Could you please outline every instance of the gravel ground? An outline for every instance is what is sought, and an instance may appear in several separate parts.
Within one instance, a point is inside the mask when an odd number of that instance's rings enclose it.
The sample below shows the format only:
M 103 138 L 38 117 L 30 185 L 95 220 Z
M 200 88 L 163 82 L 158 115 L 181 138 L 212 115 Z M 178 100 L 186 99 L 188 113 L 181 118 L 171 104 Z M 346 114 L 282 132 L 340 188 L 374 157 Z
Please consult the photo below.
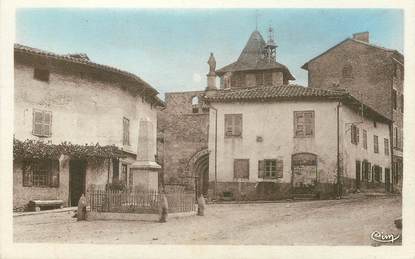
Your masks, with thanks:
M 378 197 L 376 198 L 321 201 L 288 202 L 282 203 L 232 204 L 212 204 L 208 206 L 204 217 L 193 216 L 171 219 L 166 223 L 143 221 L 84 221 L 78 222 L 72 217 L 72 213 L 56 213 L 16 217 L 14 219 L 14 242 L 54 242 L 61 243 L 160 244 L 218 244 L 237 245 L 241 244 L 252 245 L 377 245 L 370 238 L 370 234 L 374 231 L 397 234 L 401 233 L 394 225 L 394 220 L 401 217 L 401 199 L 397 197 Z M 400 244 L 400 240 L 394 244 Z

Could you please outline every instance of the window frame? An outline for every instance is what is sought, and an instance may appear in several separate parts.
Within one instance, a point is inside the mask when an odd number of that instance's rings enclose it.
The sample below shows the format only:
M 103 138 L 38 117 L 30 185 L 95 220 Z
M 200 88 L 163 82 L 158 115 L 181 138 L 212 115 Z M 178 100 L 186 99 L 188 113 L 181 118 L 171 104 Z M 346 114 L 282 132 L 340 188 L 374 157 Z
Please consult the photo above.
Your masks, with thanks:
M 243 114 L 241 113 L 237 114 L 224 114 L 224 134 L 225 138 L 240 137 L 242 137 L 243 131 Z M 236 118 L 239 117 L 240 117 L 240 123 L 239 134 L 237 133 L 237 129 Z M 231 128 L 231 130 L 229 133 L 228 129 Z M 227 123 L 231 122 L 231 124 L 230 125 Z
M 24 162 L 28 165 L 22 169 L 22 187 L 48 188 L 59 188 L 60 182 L 60 178 L 58 160 L 33 160 L 29 162 Z M 53 178 L 56 176 L 56 179 Z
M 123 146 L 130 146 L 130 120 L 128 118 L 124 117 L 123 118 Z
M 315 114 L 314 110 L 306 110 L 304 111 L 294 111 L 293 115 L 294 129 L 294 138 L 313 138 L 315 135 Z M 299 125 L 297 118 L 301 113 L 303 117 L 303 134 L 299 135 L 296 133 L 298 133 L 297 129 Z M 306 123 L 305 118 L 305 114 L 308 113 L 312 114 L 312 122 L 310 123 Z M 311 135 L 307 135 L 307 124 L 311 125 L 311 129 L 312 133 Z
M 52 135 L 52 112 L 47 110 L 42 110 L 34 108 L 33 107 L 32 116 L 32 135 L 40 137 L 51 137 Z M 41 122 L 37 122 L 36 119 L 36 113 L 41 113 L 41 114 L 42 117 Z M 42 127 L 41 128 L 40 132 L 37 132 L 36 129 L 36 125 L 40 125 Z M 46 118 L 46 114 L 49 114 L 49 123 L 46 123 L 45 118 Z M 47 126 L 49 127 L 49 131 L 47 134 L 45 131 L 45 126 Z
M 363 141 L 362 139 L 363 143 L 363 147 L 366 151 L 368 149 L 367 136 L 367 131 L 366 129 L 362 129 L 362 135 Z
M 360 135 L 359 131 L 360 131 L 358 127 L 356 125 L 352 124 L 351 125 L 351 143 L 355 145 L 358 145 L 359 143 L 359 133 Z
M 342 71 L 342 78 L 345 79 L 349 79 L 353 78 L 353 66 L 351 64 L 347 64 L 343 66 Z
M 384 139 L 384 151 L 385 155 L 389 155 L 390 154 L 389 145 L 389 139 L 385 138 Z
M 374 149 L 374 153 L 379 153 L 379 137 L 376 135 L 374 135 L 373 139 Z

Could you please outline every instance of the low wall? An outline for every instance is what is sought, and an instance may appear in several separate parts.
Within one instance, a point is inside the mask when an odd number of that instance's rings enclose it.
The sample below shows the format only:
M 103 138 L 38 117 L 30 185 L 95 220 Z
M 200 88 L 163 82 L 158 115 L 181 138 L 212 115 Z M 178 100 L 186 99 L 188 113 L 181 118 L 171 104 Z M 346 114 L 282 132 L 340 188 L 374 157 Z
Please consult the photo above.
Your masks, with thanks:
M 161 215 L 157 214 L 152 214 L 148 213 L 144 214 L 136 213 L 122 213 L 102 212 L 98 212 L 91 211 L 87 212 L 87 220 L 111 220 L 134 221 L 158 221 Z M 191 211 L 189 212 L 173 213 L 169 213 L 168 215 L 168 219 L 171 218 L 176 218 L 196 215 L 196 211 Z

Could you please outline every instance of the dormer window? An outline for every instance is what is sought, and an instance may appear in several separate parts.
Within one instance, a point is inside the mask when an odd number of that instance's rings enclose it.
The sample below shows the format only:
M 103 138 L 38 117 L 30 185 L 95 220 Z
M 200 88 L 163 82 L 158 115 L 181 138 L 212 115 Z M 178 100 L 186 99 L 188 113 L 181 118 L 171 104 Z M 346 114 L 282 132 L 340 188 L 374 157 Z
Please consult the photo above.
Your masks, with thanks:
M 348 64 L 344 66 L 342 72 L 343 79 L 344 78 L 352 78 L 352 66 L 349 64 Z

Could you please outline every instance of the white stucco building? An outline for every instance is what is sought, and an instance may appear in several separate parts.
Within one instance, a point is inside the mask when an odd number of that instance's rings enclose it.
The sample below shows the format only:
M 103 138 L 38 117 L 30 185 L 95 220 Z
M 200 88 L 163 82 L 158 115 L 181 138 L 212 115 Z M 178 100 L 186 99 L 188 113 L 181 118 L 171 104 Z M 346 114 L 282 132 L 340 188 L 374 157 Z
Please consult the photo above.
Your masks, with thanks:
M 15 77 L 14 136 L 17 143 L 21 143 L 27 140 L 40 141 L 56 149 L 62 142 L 73 151 L 58 157 L 32 157 L 29 151 L 14 155 L 14 207 L 24 207 L 32 199 L 56 199 L 63 200 L 65 205 L 75 206 L 80 195 L 91 185 L 104 185 L 114 181 L 139 188 L 150 189 L 158 189 L 157 169 L 160 167 L 155 163 L 157 111 L 164 104 L 157 96 L 158 92 L 151 86 L 136 75 L 111 67 L 94 63 L 84 54 L 61 55 L 20 45 L 15 45 Z M 91 151 L 104 152 L 94 154 L 101 157 L 80 156 L 78 150 L 88 144 Z M 115 153 L 109 157 L 104 151 L 113 146 Z M 98 143 L 100 148 L 93 148 Z
M 384 188 L 385 181 L 390 185 L 390 174 L 391 162 L 388 120 L 368 107 L 363 105 L 346 92 L 315 89 L 294 85 L 275 86 L 241 89 L 229 91 L 219 90 L 206 97 L 211 106 L 210 116 L 209 141 L 210 160 L 209 167 L 209 178 L 218 196 L 229 195 L 236 199 L 279 198 L 287 198 L 296 195 L 308 194 L 323 197 L 337 194 L 336 184 L 339 173 L 344 190 L 364 189 L 368 187 L 377 187 Z
M 276 61 L 276 47 L 270 27 L 270 36 L 266 43 L 258 31 L 253 32 L 236 62 L 208 74 L 208 85 L 204 100 L 209 106 L 209 176 L 209 196 L 218 199 L 270 199 L 289 198 L 295 196 L 316 196 L 321 198 L 340 195 L 344 192 L 374 188 L 384 191 L 390 191 L 393 187 L 391 179 L 391 161 L 390 120 L 370 107 L 360 102 L 353 96 L 340 87 L 336 90 L 327 90 L 290 84 L 290 80 L 294 79 L 287 67 Z M 216 88 L 212 78 L 219 75 L 221 82 L 220 89 Z M 216 63 L 210 62 L 211 69 Z

